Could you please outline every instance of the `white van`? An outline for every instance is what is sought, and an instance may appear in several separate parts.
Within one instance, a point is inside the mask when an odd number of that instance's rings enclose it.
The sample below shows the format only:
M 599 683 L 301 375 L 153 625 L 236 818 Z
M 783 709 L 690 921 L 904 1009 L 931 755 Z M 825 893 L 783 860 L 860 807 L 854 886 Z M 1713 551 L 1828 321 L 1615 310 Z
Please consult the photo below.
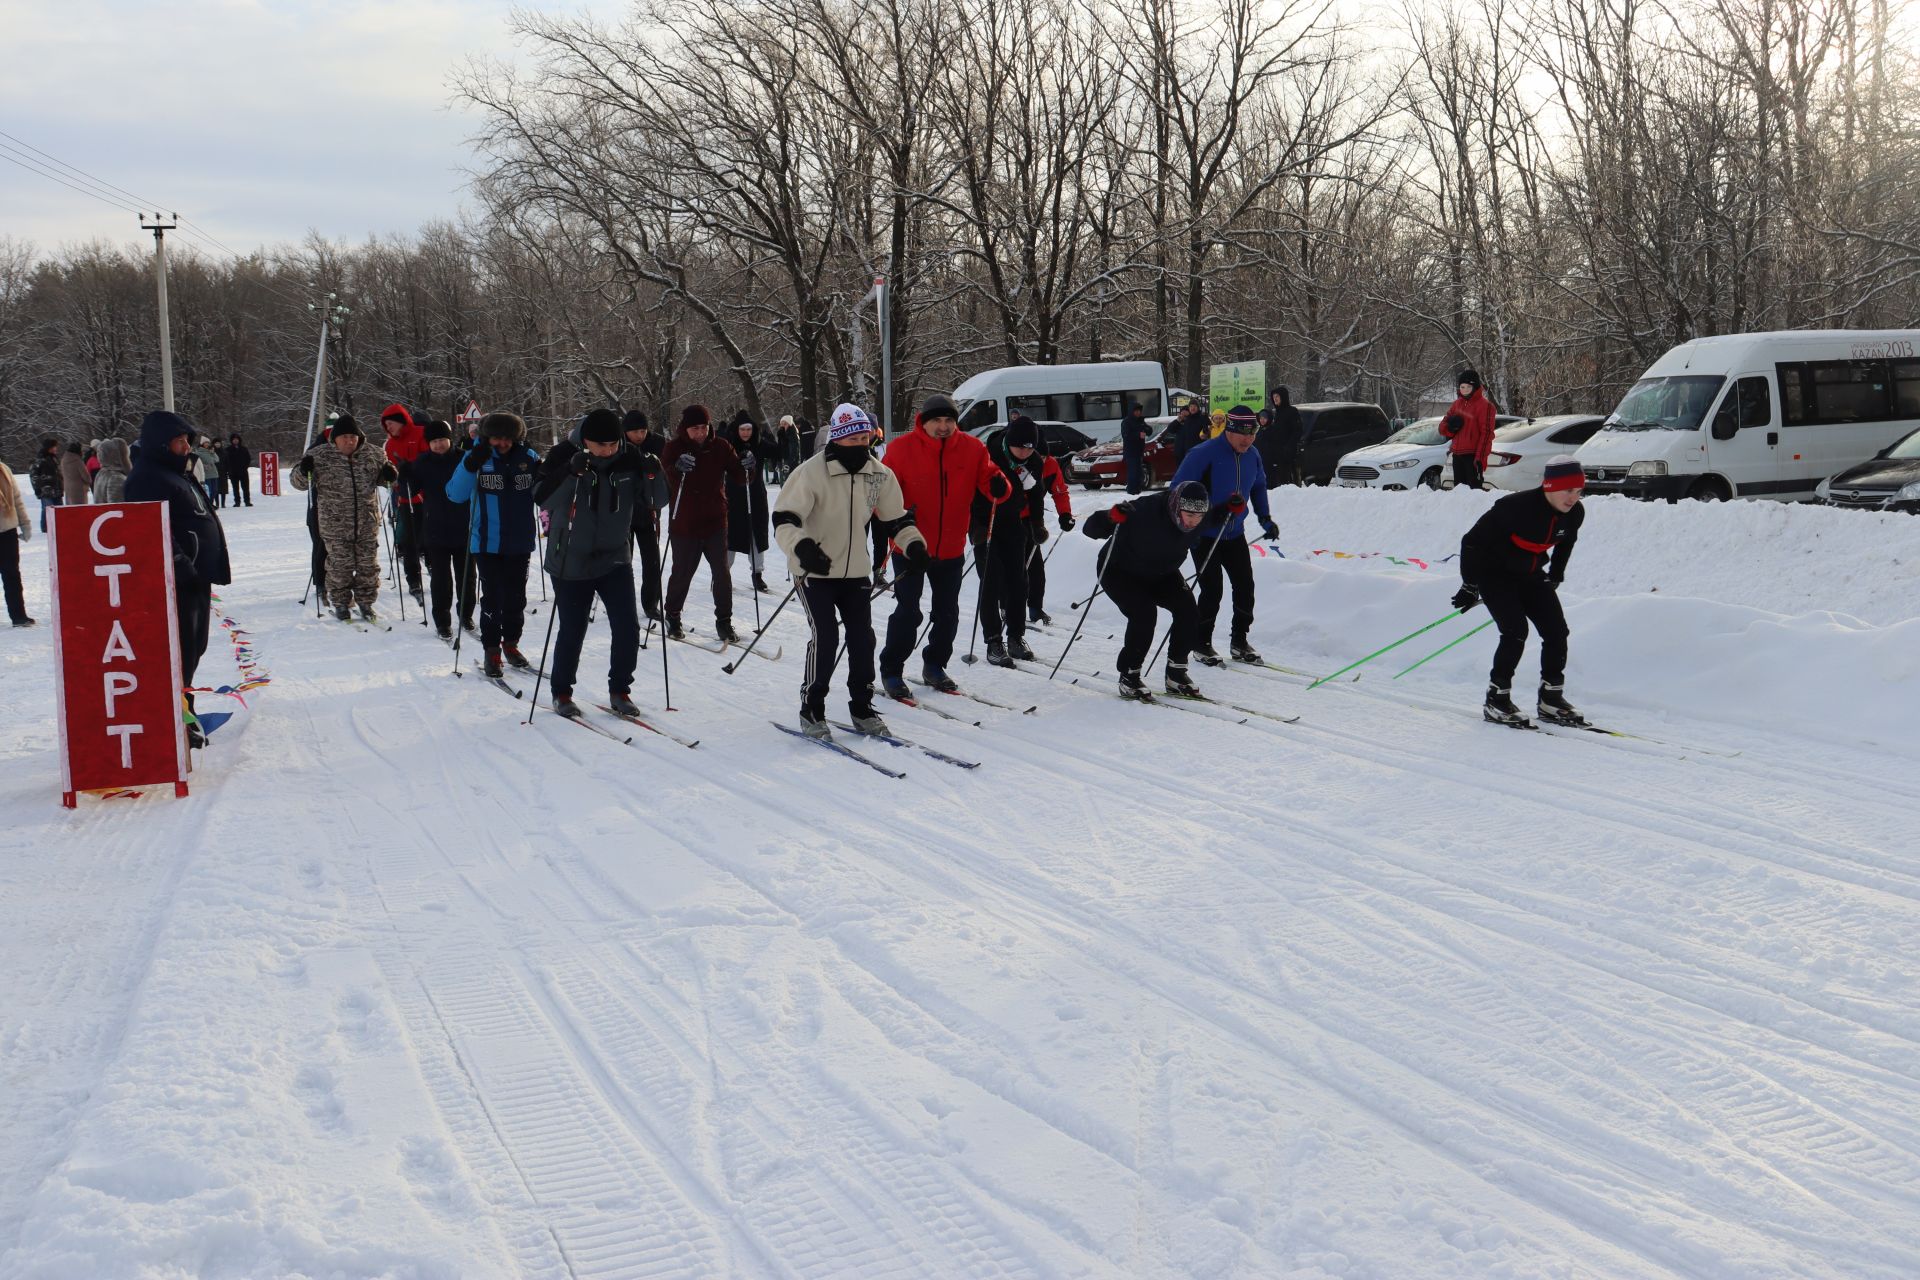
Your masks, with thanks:
M 953 392 L 963 432 L 1009 419 L 1016 412 L 1033 419 L 1064 422 L 1100 442 L 1117 438 L 1127 403 L 1138 401 L 1150 419 L 1164 414 L 1167 397 L 1163 367 L 1158 362 L 1136 361 L 1040 366 L 1016 366 L 985 371 L 968 378 Z
M 1819 482 L 1874 455 L 1920 425 L 1920 331 L 1805 330 L 1701 338 L 1676 346 L 1652 365 L 1576 455 L 1586 469 L 1589 494 L 1618 493 L 1649 499 L 1760 497 L 1788 500 L 1811 499 Z

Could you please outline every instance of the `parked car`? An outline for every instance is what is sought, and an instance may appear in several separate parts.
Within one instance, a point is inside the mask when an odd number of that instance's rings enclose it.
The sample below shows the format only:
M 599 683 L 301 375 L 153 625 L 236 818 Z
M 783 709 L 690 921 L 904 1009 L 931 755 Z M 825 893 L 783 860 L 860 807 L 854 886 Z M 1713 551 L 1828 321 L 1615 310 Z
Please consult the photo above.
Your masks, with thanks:
M 1605 417 L 1597 414 L 1545 415 L 1497 427 L 1493 449 L 1489 456 L 1486 474 L 1487 483 L 1502 490 L 1515 491 L 1537 488 L 1543 480 L 1546 461 L 1553 456 L 1572 453 L 1600 429 Z
M 1816 501 L 1837 506 L 1920 514 L 1920 430 L 1915 430 L 1868 461 L 1849 468 L 1821 482 L 1816 488 Z
M 1065 460 L 1095 445 L 1095 440 L 1084 432 L 1064 422 L 1035 420 L 1042 434 L 1042 452 L 1061 460 L 1064 469 Z M 972 429 L 970 433 L 991 446 L 995 437 L 1006 428 L 1006 422 L 998 422 Z
M 1126 475 L 1122 444 L 1116 440 L 1094 445 L 1078 454 L 1065 467 L 1067 480 L 1090 489 L 1098 489 L 1108 484 L 1125 487 Z M 1162 426 L 1147 442 L 1144 454 L 1146 484 L 1151 487 L 1168 485 L 1176 468 L 1172 443 L 1173 427 L 1170 423 Z
M 1351 451 L 1384 441 L 1392 431 L 1386 413 L 1377 405 L 1354 402 L 1318 402 L 1298 405 L 1304 436 L 1300 457 L 1302 477 L 1309 484 L 1330 484 L 1341 458 Z M 1263 431 L 1256 441 L 1271 481 L 1279 474 L 1274 449 L 1277 442 Z

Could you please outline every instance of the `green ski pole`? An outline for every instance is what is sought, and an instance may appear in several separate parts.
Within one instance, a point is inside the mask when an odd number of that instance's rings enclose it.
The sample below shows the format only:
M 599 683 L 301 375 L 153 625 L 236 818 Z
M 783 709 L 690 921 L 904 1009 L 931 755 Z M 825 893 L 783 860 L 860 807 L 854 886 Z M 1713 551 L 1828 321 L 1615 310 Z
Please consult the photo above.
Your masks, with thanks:
M 1392 679 L 1398 679 L 1451 649 L 1465 640 L 1493 625 L 1494 620 L 1489 619 L 1453 641 L 1424 657 L 1396 674 Z
M 1316 680 L 1308 686 L 1310 690 L 1368 663 L 1407 642 L 1440 626 L 1464 612 L 1463 610 L 1453 610 L 1443 617 L 1413 632 L 1327 676 Z

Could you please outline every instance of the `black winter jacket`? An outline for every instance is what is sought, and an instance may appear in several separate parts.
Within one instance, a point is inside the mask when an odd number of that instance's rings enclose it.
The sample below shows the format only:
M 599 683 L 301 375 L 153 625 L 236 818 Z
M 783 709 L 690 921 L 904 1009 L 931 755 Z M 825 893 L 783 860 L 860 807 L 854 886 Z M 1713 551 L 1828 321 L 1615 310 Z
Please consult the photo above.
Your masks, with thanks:
M 534 491 L 534 500 L 549 511 L 549 533 L 545 567 L 555 578 L 570 581 L 590 580 L 631 564 L 635 513 L 645 506 L 643 471 L 659 464 L 625 443 L 611 459 L 590 459 L 587 471 L 577 478 L 570 469 L 581 448 L 569 441 L 553 446 Z
M 731 551 L 745 553 L 756 547 L 763 552 L 769 548 L 769 507 L 764 472 L 773 443 L 764 433 L 757 432 L 751 442 L 740 442 L 736 432 L 729 430 L 726 437 L 740 454 L 746 478 L 745 484 L 728 479 L 728 546 Z
M 159 501 L 168 503 L 177 581 L 185 587 L 231 583 L 231 566 L 222 526 L 210 505 L 204 488 L 186 473 L 192 454 L 179 458 L 168 450 L 172 438 L 192 431 L 182 418 L 164 411 L 154 411 L 143 422 L 136 453 L 123 491 L 124 502 Z
M 1154 492 L 1117 505 L 1128 514 L 1125 522 L 1116 524 L 1107 508 L 1089 515 L 1081 527 L 1086 536 L 1109 541 L 1100 558 L 1102 576 L 1109 573 L 1140 579 L 1152 579 L 1183 571 L 1189 553 L 1204 530 L 1224 524 L 1229 514 L 1224 504 L 1216 505 L 1191 532 L 1183 531 L 1175 520 L 1169 494 Z
M 435 550 L 463 550 L 469 545 L 471 502 L 454 502 L 447 492 L 447 483 L 462 463 L 462 454 L 456 449 L 450 449 L 444 454 L 436 454 L 429 450 L 398 468 L 401 481 L 409 492 L 420 495 L 424 514 L 423 547 Z
M 1565 515 L 1553 509 L 1542 490 L 1534 489 L 1508 495 L 1495 502 L 1462 538 L 1460 560 L 1463 585 L 1482 587 L 1491 579 L 1544 579 L 1557 585 L 1562 578 L 1585 515 L 1584 507 L 1577 504 Z
M 976 494 L 972 500 L 969 536 L 976 543 L 984 541 L 991 527 L 993 542 L 1001 544 L 1022 544 L 1032 537 L 1035 524 L 1042 528 L 1047 487 L 1044 475 L 1044 456 L 1037 448 L 1024 463 L 1015 460 L 1006 446 L 1004 430 L 989 444 L 989 456 L 1012 487 L 1012 497 L 996 506 L 987 495 Z M 1023 488 L 1024 476 L 1032 476 L 1032 488 Z

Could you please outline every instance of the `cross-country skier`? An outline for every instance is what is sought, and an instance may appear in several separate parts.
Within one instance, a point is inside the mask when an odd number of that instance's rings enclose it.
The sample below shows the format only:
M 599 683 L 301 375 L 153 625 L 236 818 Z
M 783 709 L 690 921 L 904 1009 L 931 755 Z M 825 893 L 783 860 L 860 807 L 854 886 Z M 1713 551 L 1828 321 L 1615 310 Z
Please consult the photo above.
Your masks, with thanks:
M 1033 544 L 1028 557 L 1028 581 L 1026 595 L 1028 621 L 1035 624 L 1050 624 L 1053 618 L 1043 609 L 1046 586 L 1045 557 L 1039 549 L 1049 538 L 1045 525 L 1044 502 L 1035 502 L 1033 510 Z M 1040 453 L 1042 490 L 1054 505 L 1059 530 L 1063 533 L 1071 530 L 1076 523 L 1071 508 L 1069 491 L 1060 465 L 1052 455 Z
M 1462 587 L 1451 603 L 1462 612 L 1483 602 L 1500 629 L 1484 709 L 1487 721 L 1522 727 L 1528 723 L 1510 699 L 1510 685 L 1526 643 L 1530 622 L 1541 638 L 1538 716 L 1543 722 L 1580 727 L 1587 723 L 1564 697 L 1564 676 L 1569 632 L 1557 593 L 1586 513 L 1580 503 L 1585 478 L 1581 464 L 1570 455 L 1558 455 L 1547 462 L 1541 488 L 1508 495 L 1495 502 L 1462 539 L 1460 558 Z
M 728 525 L 727 482 L 745 483 L 745 473 L 731 444 L 713 435 L 707 407 L 697 404 L 684 407 L 678 430 L 662 455 L 670 491 L 669 547 L 672 555 L 665 602 L 668 635 L 676 640 L 686 637 L 680 618 L 695 570 L 703 558 L 708 563 L 714 601 L 716 636 L 725 643 L 737 643 L 740 638 L 731 625 L 732 591 L 726 560 Z
M 545 570 L 552 576 L 557 630 L 549 677 L 554 711 L 578 719 L 584 714 L 572 696 L 591 605 L 598 596 L 613 635 L 608 678 L 609 704 L 618 714 L 639 715 L 630 693 L 639 650 L 640 628 L 632 569 L 634 509 L 645 503 L 643 467 L 654 462 L 624 442 L 620 416 L 609 408 L 597 408 L 587 414 L 569 438 L 550 451 L 534 495 L 550 516 Z
M 862 733 L 888 732 L 872 703 L 875 638 L 871 620 L 869 523 L 877 522 L 901 552 L 908 570 L 924 575 L 929 567 L 927 544 L 904 507 L 896 473 L 873 458 L 870 447 L 876 428 L 864 410 L 843 402 L 829 419 L 829 444 L 794 470 L 774 506 L 772 522 L 775 538 L 790 561 L 811 626 L 800 715 L 802 729 L 813 738 L 831 736 L 824 708 L 843 623 L 846 630 L 849 706 L 854 725 Z
M 1189 677 L 1187 663 L 1197 635 L 1198 608 L 1184 578 L 1184 563 L 1202 531 L 1244 511 L 1244 500 L 1236 494 L 1227 504 L 1212 504 L 1205 486 L 1194 480 L 1171 486 L 1165 494 L 1148 494 L 1090 515 L 1082 527 L 1086 536 L 1110 541 L 1099 557 L 1099 585 L 1128 620 L 1118 663 L 1120 696 L 1135 700 L 1147 695 L 1140 671 L 1153 639 L 1158 610 L 1166 609 L 1172 617 L 1165 671 L 1165 687 L 1171 695 L 1196 697 L 1200 694 Z
M 424 606 L 421 571 L 423 495 L 410 487 L 403 478 L 394 488 L 389 507 L 393 524 L 394 550 L 403 572 L 406 590 Z M 403 404 L 394 403 L 382 410 L 381 424 L 385 437 L 383 445 L 386 456 L 398 472 L 403 465 L 419 457 L 426 449 L 424 426 L 416 422 Z
M 1232 604 L 1230 654 L 1237 661 L 1259 664 L 1261 657 L 1250 644 L 1249 633 L 1253 621 L 1255 593 L 1249 545 L 1244 535 L 1245 510 L 1231 516 L 1221 527 L 1203 530 L 1191 553 L 1199 574 L 1197 637 L 1192 655 L 1210 667 L 1224 664 L 1211 642 L 1223 593 L 1223 577 L 1232 582 Z M 1206 487 L 1211 501 L 1224 503 L 1239 495 L 1250 495 L 1263 535 L 1271 540 L 1279 535 L 1269 511 L 1268 484 L 1261 454 L 1253 448 L 1260 425 L 1252 408 L 1237 404 L 1227 413 L 1224 433 L 1191 450 L 1174 475 L 1174 485 L 1196 480 Z
M 895 552 L 895 606 L 878 662 L 884 693 L 902 701 L 911 697 L 903 672 L 922 619 L 920 604 L 923 587 L 930 588 L 931 623 L 922 655 L 922 682 L 944 693 L 959 690 L 947 672 L 959 623 L 959 603 L 973 499 L 978 494 L 993 502 L 1011 496 L 1012 488 L 979 439 L 958 431 L 958 411 L 949 396 L 934 393 L 923 402 L 913 430 L 897 438 L 887 449 L 884 465 L 898 477 L 904 503 L 926 543 L 929 558 L 924 570 L 910 569 L 905 556 Z
M 634 511 L 633 538 L 641 559 L 641 605 L 646 617 L 654 623 L 663 618 L 661 606 L 662 589 L 659 532 L 660 514 L 668 508 L 668 488 L 660 462 L 661 446 L 658 436 L 651 432 L 649 416 L 641 410 L 628 410 L 622 418 L 623 435 L 629 446 L 643 459 L 642 470 L 646 501 Z
M 1017 414 L 989 447 L 990 458 L 1006 477 L 1014 496 L 998 503 L 984 494 L 974 498 L 971 529 L 978 583 L 977 609 L 988 663 L 1012 668 L 1015 660 L 1033 660 L 1035 656 L 1025 640 L 1030 555 L 1045 507 L 1037 423 Z
M 536 544 L 534 489 L 540 455 L 524 444 L 525 423 L 513 412 L 488 412 L 479 425 L 481 444 L 467 450 L 445 489 L 455 503 L 474 501 L 469 545 L 480 587 L 480 626 L 486 675 L 502 675 L 502 659 L 521 669 L 532 667 L 518 647 L 526 615 L 527 569 Z
M 194 428 L 177 414 L 157 409 L 146 416 L 141 425 L 138 452 L 123 489 L 124 502 L 162 501 L 168 503 L 175 579 L 175 605 L 182 663 L 183 695 L 187 703 L 190 745 L 203 747 L 205 739 L 192 715 L 192 681 L 209 639 L 212 588 L 231 582 L 231 565 L 222 526 L 205 492 L 188 474 Z
M 1458 397 L 1443 416 L 1440 429 L 1442 435 L 1450 439 L 1450 452 L 1456 487 L 1482 488 L 1486 464 L 1491 451 L 1497 420 L 1497 407 L 1484 391 L 1480 375 L 1471 367 L 1462 371 L 1457 380 Z
M 742 410 L 734 419 L 727 436 L 741 463 L 744 481 L 730 481 L 727 489 L 728 511 L 728 566 L 730 572 L 735 553 L 745 553 L 749 561 L 752 590 L 763 593 L 770 590 L 763 576 L 765 554 L 769 548 L 769 508 L 764 476 L 772 443 Z
M 356 603 L 363 619 L 374 621 L 381 576 L 378 563 L 381 538 L 378 488 L 392 484 L 398 472 L 380 451 L 366 448 L 357 423 L 350 415 L 343 415 L 334 423 L 330 440 L 316 443 L 293 468 L 292 483 L 295 490 L 313 489 L 320 538 L 326 546 L 327 597 L 338 620 L 347 621 Z
M 476 578 L 469 546 L 471 503 L 453 501 L 446 488 L 461 463 L 461 455 L 454 451 L 451 425 L 443 421 L 433 421 L 422 428 L 427 451 L 400 466 L 400 487 L 418 496 L 421 549 L 430 588 L 430 613 L 440 639 L 452 641 L 457 587 L 458 624 L 467 631 L 475 630 Z

